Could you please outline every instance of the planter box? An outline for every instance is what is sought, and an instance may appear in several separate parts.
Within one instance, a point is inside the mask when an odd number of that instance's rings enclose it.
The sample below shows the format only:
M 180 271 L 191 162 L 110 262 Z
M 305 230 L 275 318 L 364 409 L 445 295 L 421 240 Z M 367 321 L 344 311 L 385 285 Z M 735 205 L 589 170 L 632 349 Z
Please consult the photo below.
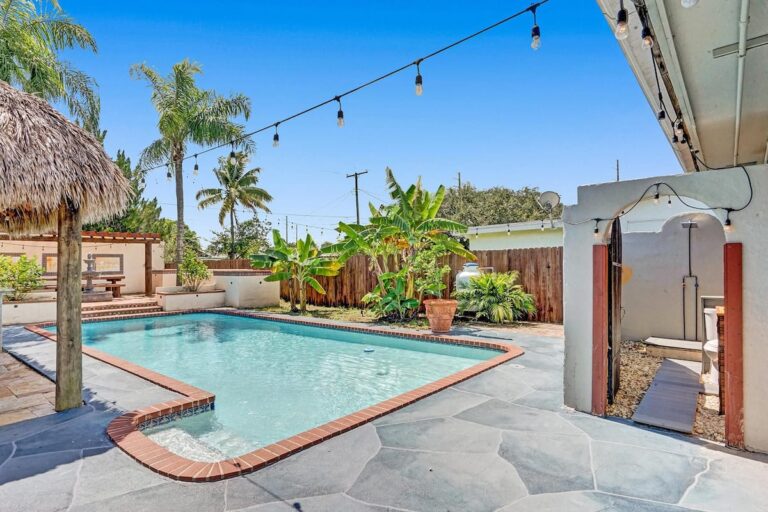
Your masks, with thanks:
M 56 300 L 42 300 L 40 301 L 34 301 L 11 303 L 2 303 L 2 322 L 4 325 L 11 324 L 24 324 L 56 321 Z
M 200 290 L 196 292 L 189 292 L 167 289 L 161 292 L 159 288 L 157 293 L 160 305 L 164 311 L 179 311 L 184 310 L 207 309 L 221 307 L 225 305 L 225 290 Z
M 271 273 L 262 271 L 246 270 L 213 270 L 213 278 L 217 288 L 226 291 L 225 305 L 240 308 L 253 308 L 279 305 L 280 297 L 280 282 L 266 282 L 265 278 Z

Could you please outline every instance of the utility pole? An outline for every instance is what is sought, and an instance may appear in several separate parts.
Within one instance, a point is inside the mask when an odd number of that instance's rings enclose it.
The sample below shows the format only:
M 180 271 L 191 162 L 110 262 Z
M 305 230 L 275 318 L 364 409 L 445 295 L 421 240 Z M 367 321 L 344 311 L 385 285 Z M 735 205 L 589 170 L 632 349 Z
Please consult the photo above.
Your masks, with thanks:
M 295 231 L 295 241 L 297 244 L 298 240 L 298 224 L 294 223 Z
M 356 222 L 359 226 L 360 222 L 359 197 L 358 177 L 368 173 L 367 169 L 366 171 L 353 173 L 346 176 L 348 178 L 354 178 L 355 186 L 355 191 L 356 213 Z
M 616 181 L 619 182 L 620 180 L 620 164 L 618 158 L 616 161 Z
M 285 237 L 286 243 L 288 242 L 289 232 L 289 226 L 288 217 L 286 214 L 285 219 Z

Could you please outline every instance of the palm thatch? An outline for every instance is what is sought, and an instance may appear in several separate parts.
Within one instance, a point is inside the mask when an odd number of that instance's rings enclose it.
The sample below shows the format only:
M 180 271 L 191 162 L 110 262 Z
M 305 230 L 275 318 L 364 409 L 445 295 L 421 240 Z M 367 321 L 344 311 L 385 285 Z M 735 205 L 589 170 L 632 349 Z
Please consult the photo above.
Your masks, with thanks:
M 0 80 L 0 230 L 11 233 L 44 232 L 56 228 L 60 205 L 68 203 L 81 210 L 84 222 L 94 222 L 123 212 L 131 193 L 130 185 L 120 170 L 105 153 L 101 145 L 93 136 L 69 121 L 42 99 L 17 90 Z

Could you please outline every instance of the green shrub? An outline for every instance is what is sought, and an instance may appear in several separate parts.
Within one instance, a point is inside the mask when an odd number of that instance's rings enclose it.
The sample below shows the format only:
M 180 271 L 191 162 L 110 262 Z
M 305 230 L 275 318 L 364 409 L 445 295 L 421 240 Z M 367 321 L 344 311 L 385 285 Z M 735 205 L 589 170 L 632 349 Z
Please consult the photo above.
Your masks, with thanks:
M 22 254 L 15 263 L 11 258 L 4 256 L 0 256 L 0 287 L 13 289 L 13 293 L 9 293 L 9 299 L 13 301 L 20 301 L 25 299 L 30 292 L 43 286 L 42 276 L 44 271 L 41 265 L 34 260 Z
M 505 273 L 488 273 L 471 277 L 466 288 L 457 291 L 458 309 L 462 314 L 474 312 L 478 319 L 485 319 L 494 323 L 506 323 L 527 318 L 531 314 L 536 312 L 535 300 L 533 295 L 525 292 L 521 285 L 517 283 L 519 276 L 517 271 Z
M 188 251 L 185 255 L 183 260 L 178 268 L 178 272 L 183 288 L 187 291 L 197 291 L 204 282 L 208 279 L 210 274 L 206 265 L 199 259 L 195 253 Z

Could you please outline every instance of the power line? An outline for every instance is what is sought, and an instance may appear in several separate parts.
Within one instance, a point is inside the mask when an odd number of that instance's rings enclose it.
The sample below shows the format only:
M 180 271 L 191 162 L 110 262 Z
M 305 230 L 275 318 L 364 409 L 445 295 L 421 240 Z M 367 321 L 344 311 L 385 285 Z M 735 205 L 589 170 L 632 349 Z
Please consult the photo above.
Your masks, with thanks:
M 312 106 L 231 140 L 205 149 L 183 157 L 181 162 L 224 147 L 233 145 L 261 132 L 274 129 L 273 143 L 276 147 L 279 143 L 278 127 L 282 124 L 295 119 L 334 102 L 338 102 L 341 110 L 341 99 L 404 71 L 412 67 L 416 67 L 418 73 L 416 79 L 417 95 L 423 86 L 420 65 L 425 61 L 435 57 L 457 46 L 473 39 L 522 15 L 529 12 L 534 15 L 534 28 L 538 29 L 535 19 L 536 9 L 550 0 L 540 0 L 526 8 L 447 45 L 413 61 L 399 67 Z M 144 169 L 144 173 L 170 165 L 169 162 Z M 540 28 L 533 37 L 540 37 Z

